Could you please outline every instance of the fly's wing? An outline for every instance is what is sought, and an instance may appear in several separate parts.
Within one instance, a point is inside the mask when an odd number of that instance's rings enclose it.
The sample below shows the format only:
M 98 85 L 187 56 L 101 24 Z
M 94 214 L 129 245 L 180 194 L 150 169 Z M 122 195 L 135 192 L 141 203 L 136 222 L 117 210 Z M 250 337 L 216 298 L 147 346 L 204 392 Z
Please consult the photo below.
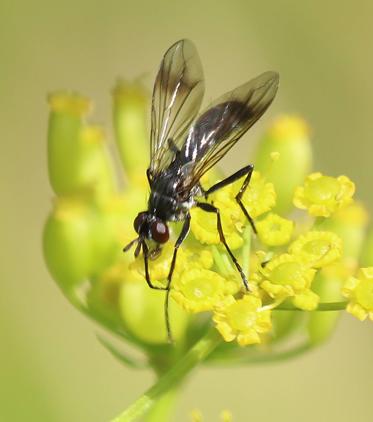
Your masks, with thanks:
M 180 156 L 184 163 L 185 182 L 183 190 L 187 191 L 199 181 L 203 174 L 218 162 L 233 146 L 248 129 L 260 118 L 272 102 L 277 92 L 279 76 L 276 72 L 265 72 L 254 79 L 225 94 L 212 103 L 197 119 L 189 131 Z
M 204 92 L 203 72 L 198 54 L 192 42 L 188 40 L 180 40 L 170 47 L 163 57 L 154 85 L 152 100 L 151 125 L 151 142 L 150 175 L 154 177 L 171 163 L 177 151 L 181 149 L 181 145 L 185 139 L 185 135 L 200 108 Z

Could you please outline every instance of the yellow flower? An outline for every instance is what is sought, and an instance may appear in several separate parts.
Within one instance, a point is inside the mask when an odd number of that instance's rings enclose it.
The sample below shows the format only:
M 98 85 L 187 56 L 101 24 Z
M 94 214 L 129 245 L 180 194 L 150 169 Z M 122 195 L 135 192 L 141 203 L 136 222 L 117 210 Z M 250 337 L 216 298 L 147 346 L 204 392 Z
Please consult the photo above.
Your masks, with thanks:
M 262 279 L 260 286 L 271 297 L 277 300 L 285 299 L 292 296 L 295 300 L 294 305 L 303 309 L 310 310 L 316 308 L 317 304 L 316 298 L 310 292 L 310 287 L 316 271 L 304 264 L 300 258 L 294 255 L 286 254 L 282 254 L 269 262 L 265 267 L 261 269 Z M 314 300 L 310 303 L 312 296 Z M 294 298 L 303 295 L 297 299 Z
M 274 213 L 270 213 L 262 220 L 256 223 L 256 226 L 260 240 L 265 244 L 269 246 L 279 246 L 288 243 L 292 235 L 294 227 L 294 223 L 290 220 L 281 217 Z
M 242 346 L 261 342 L 260 334 L 267 333 L 272 327 L 270 315 L 270 311 L 262 309 L 262 303 L 260 299 L 249 294 L 240 299 L 236 299 L 232 296 L 225 297 L 225 300 L 216 306 L 213 318 L 217 329 L 221 334 L 225 341 L 229 342 L 236 339 L 239 345 Z
M 310 215 L 315 216 L 329 217 L 331 215 L 337 210 L 350 203 L 355 190 L 355 185 L 347 176 L 340 176 L 336 178 L 325 176 L 320 173 L 311 173 L 306 179 L 303 186 L 296 188 L 293 201 L 295 206 L 302 209 L 307 209 Z
M 362 321 L 369 317 L 373 322 L 373 267 L 368 267 L 366 268 L 361 268 L 356 277 L 350 277 L 345 284 L 342 290 L 343 295 L 349 299 L 350 301 L 346 309 L 350 313 Z
M 342 256 L 342 241 L 335 233 L 324 231 L 311 231 L 301 236 L 290 245 L 289 250 L 291 254 L 296 255 L 315 268 L 321 268 L 334 262 Z
M 216 245 L 221 243 L 217 227 L 217 219 L 215 214 L 206 212 L 201 209 L 196 207 L 191 210 L 191 230 L 196 239 L 203 244 L 212 245 Z M 233 223 L 227 210 L 221 213 L 222 219 L 222 225 L 225 238 L 229 246 L 233 250 L 237 249 L 242 246 L 243 242 L 241 235 L 237 230 Z M 217 207 L 219 205 L 214 203 Z
M 276 195 L 274 185 L 266 180 L 258 171 L 254 171 L 251 178 L 250 183 L 243 196 L 242 201 L 245 207 L 252 218 L 255 218 L 270 210 L 275 206 L 276 200 Z M 231 185 L 235 196 L 238 193 L 243 183 L 243 178 Z M 247 222 L 241 210 L 241 221 Z
M 189 312 L 195 313 L 205 311 L 211 310 L 217 302 L 222 300 L 225 294 L 225 279 L 215 272 L 199 268 L 187 268 L 179 277 L 175 278 L 172 287 L 171 295 L 177 303 Z

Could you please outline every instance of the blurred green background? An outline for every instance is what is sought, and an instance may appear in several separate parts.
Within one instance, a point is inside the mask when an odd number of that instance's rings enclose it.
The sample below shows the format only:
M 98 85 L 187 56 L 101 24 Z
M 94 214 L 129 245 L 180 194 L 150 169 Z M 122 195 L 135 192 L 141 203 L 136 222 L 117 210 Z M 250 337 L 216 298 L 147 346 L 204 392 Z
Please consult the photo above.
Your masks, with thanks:
M 150 89 L 163 52 L 175 41 L 183 37 L 191 38 L 197 46 L 204 65 L 208 100 L 265 70 L 272 69 L 281 72 L 281 87 L 274 105 L 252 133 L 253 139 L 278 112 L 295 112 L 305 116 L 313 128 L 316 168 L 333 175 L 348 174 L 358 185 L 357 195 L 373 210 L 372 179 L 372 116 L 373 104 L 372 2 L 308 1 L 156 1 L 34 1 L 2 1 L 0 5 L 0 73 L 1 189 L 0 396 L 0 421 L 92 422 L 108 420 L 122 410 L 152 382 L 150 373 L 122 368 L 95 339 L 96 328 L 67 303 L 46 271 L 41 252 L 41 234 L 43 223 L 51 206 L 52 191 L 48 183 L 46 160 L 47 92 L 62 88 L 72 88 L 92 97 L 96 104 L 93 121 L 105 124 L 111 133 L 111 89 L 117 77 L 133 78 L 144 73 L 144 81 Z M 373 325 L 344 316 L 329 344 L 296 360 L 281 364 L 230 369 L 201 369 L 191 378 L 179 403 L 175 420 L 187 422 L 191 408 L 200 408 L 208 421 L 217 420 L 219 412 L 226 407 L 232 411 L 236 421 L 293 421 L 362 421 L 371 419 L 371 393 L 373 386 Z M 249 162 L 249 148 L 242 141 L 225 162 L 225 167 L 229 170 Z

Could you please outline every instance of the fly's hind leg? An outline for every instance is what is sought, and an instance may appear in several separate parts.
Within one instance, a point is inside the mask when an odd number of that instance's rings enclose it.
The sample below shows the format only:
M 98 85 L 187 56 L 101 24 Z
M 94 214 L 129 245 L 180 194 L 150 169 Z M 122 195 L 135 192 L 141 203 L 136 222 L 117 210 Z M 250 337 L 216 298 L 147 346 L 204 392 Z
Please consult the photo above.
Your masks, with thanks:
M 222 242 L 231 258 L 233 262 L 240 274 L 244 285 L 247 291 L 250 290 L 246 276 L 243 271 L 241 266 L 232 252 L 227 243 L 225 238 L 222 226 L 220 212 L 218 208 L 211 204 L 207 203 L 197 203 L 196 206 L 207 212 L 215 213 L 217 218 L 217 228 L 219 235 L 220 241 Z
M 235 198 L 241 209 L 244 214 L 248 220 L 255 234 L 258 234 L 253 220 L 246 209 L 242 201 L 242 197 L 246 190 L 250 182 L 251 178 L 254 168 L 251 164 L 237 171 L 237 172 L 223 180 L 217 183 L 204 192 L 205 198 L 207 199 L 209 195 L 218 190 L 224 187 L 233 183 L 238 180 L 242 177 L 246 175 L 246 177 L 239 192 L 238 193 Z

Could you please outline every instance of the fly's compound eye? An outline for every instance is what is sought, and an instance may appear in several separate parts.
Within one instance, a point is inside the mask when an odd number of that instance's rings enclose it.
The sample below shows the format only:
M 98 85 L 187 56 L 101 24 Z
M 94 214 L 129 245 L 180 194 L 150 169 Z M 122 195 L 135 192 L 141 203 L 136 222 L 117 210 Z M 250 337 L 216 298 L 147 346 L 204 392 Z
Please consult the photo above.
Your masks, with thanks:
M 140 212 L 135 219 L 133 224 L 135 231 L 139 234 L 141 227 L 147 219 L 147 212 Z
M 155 220 L 151 225 L 151 235 L 153 240 L 158 243 L 164 243 L 168 241 L 169 237 L 169 233 L 167 225 L 163 222 L 159 220 Z

